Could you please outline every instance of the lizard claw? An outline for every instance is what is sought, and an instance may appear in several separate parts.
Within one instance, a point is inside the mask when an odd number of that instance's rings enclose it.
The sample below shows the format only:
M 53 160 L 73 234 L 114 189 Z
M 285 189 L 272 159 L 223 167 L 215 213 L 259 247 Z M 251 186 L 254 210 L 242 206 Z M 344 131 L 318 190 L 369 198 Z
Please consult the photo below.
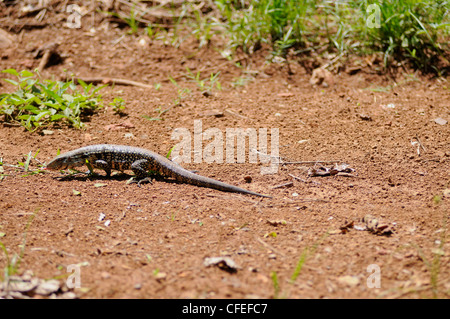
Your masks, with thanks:
M 141 183 L 148 183 L 152 184 L 152 181 L 150 177 L 147 177 L 143 178 L 139 180 L 135 179 L 137 178 L 133 178 L 128 182 L 131 183 L 137 183 L 138 186 L 141 187 Z

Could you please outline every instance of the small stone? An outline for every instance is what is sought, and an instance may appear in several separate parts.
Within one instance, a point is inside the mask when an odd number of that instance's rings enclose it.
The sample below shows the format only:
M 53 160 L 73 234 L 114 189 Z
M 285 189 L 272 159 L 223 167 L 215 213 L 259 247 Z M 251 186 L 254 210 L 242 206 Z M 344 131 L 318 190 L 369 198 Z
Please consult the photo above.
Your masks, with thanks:
M 444 125 L 447 124 L 448 121 L 442 118 L 438 118 L 434 119 L 434 122 L 440 125 Z

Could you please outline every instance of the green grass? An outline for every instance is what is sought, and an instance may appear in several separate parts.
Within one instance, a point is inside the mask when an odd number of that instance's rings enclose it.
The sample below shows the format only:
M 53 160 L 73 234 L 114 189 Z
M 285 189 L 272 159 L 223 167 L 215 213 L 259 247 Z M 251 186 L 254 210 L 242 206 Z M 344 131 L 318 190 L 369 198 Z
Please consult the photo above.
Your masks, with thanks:
M 17 87 L 16 91 L 12 93 L 4 93 L 0 94 L 0 115 L 4 115 L 6 121 L 17 123 L 21 125 L 30 131 L 47 126 L 55 122 L 64 122 L 74 127 L 79 128 L 83 127 L 82 117 L 91 114 L 96 110 L 102 106 L 102 99 L 98 92 L 103 86 L 95 87 L 91 84 L 87 84 L 80 80 L 77 80 L 81 87 L 81 93 L 77 88 L 73 81 L 64 82 L 49 80 L 42 80 L 38 73 L 35 74 L 29 71 L 25 70 L 19 72 L 14 69 L 8 69 L 1 72 L 15 76 L 17 80 L 7 79 L 3 80 Z
M 251 55 L 265 45 L 271 49 L 272 56 L 277 56 L 301 59 L 310 54 L 346 57 L 351 54 L 366 55 L 380 52 L 384 57 L 385 68 L 402 65 L 407 65 L 425 72 L 433 72 L 442 76 L 450 67 L 450 0 L 337 0 L 333 1 L 325 0 L 215 0 L 200 6 L 187 1 L 176 4 L 171 2 L 157 6 L 158 10 L 166 10 L 172 17 L 153 22 L 143 29 L 142 33 L 147 35 L 153 40 L 164 39 L 164 43 L 177 47 L 190 37 L 195 37 L 200 48 L 206 45 L 216 45 L 220 51 L 229 50 L 234 53 L 238 50 Z M 145 3 L 128 9 L 128 14 L 108 13 L 123 20 L 129 27 L 129 34 L 140 33 L 139 25 L 145 25 Z
M 262 43 L 267 43 L 273 47 L 275 54 L 285 55 L 289 47 L 298 47 L 304 45 L 305 19 L 308 10 L 313 10 L 315 1 L 307 0 L 290 1 L 278 0 L 266 0 L 252 1 L 251 5 L 237 7 L 233 2 L 225 0 L 215 1 L 219 9 L 221 14 L 225 19 L 223 26 L 229 39 L 229 46 L 234 49 L 240 48 L 245 52 L 250 53 L 259 48 Z
M 450 27 L 450 3 L 446 1 L 440 1 L 428 0 L 424 1 L 412 0 L 385 0 L 381 2 L 372 0 L 360 1 L 360 9 L 362 13 L 371 4 L 377 4 L 378 12 L 374 10 L 371 14 L 380 13 L 380 22 L 379 27 L 370 27 L 363 23 L 369 18 L 367 13 L 363 15 L 362 41 L 364 47 L 384 54 L 384 61 L 387 66 L 394 60 L 400 61 L 407 60 L 416 68 L 426 71 L 440 72 L 436 63 L 439 57 L 448 63 L 448 58 Z M 447 51 L 447 57 L 443 54 Z

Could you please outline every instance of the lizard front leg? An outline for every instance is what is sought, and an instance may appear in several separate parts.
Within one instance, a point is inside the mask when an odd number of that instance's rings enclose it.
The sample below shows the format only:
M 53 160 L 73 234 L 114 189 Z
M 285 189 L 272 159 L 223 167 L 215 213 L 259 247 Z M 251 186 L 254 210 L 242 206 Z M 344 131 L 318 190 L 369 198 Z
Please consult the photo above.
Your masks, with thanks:
M 103 169 L 105 172 L 107 177 L 110 177 L 111 175 L 111 165 L 107 162 L 104 160 L 96 160 L 94 163 L 94 167 L 101 169 Z
M 137 183 L 139 187 L 141 183 L 147 182 L 152 183 L 151 179 L 148 175 L 147 169 L 149 164 L 147 159 L 142 159 L 134 161 L 131 165 L 131 169 L 136 176 L 134 181 L 132 182 L 138 182 Z

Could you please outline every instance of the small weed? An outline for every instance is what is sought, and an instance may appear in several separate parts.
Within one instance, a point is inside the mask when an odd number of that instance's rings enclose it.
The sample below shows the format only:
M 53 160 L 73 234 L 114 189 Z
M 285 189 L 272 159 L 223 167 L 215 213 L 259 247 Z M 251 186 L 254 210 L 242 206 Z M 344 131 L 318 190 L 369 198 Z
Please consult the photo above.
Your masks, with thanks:
M 173 104 L 176 106 L 180 105 L 181 102 L 185 97 L 191 93 L 191 90 L 189 88 L 185 88 L 181 87 L 175 79 L 170 76 L 169 75 L 169 79 L 172 84 L 177 87 L 177 96 L 174 100 Z
M 231 82 L 231 86 L 235 88 L 240 87 L 242 87 L 246 85 L 250 82 L 254 80 L 254 78 L 252 77 L 244 76 L 240 76 L 242 77 L 234 78 L 232 84 Z
M 37 156 L 39 153 L 39 149 L 33 156 L 31 150 L 26 157 L 25 162 L 18 162 L 18 166 L 15 167 L 21 167 L 26 174 L 21 177 L 23 177 L 27 176 L 41 173 L 42 171 L 40 168 L 44 166 L 42 163 L 37 160 Z M 30 163 L 32 159 L 38 162 L 40 167 L 34 170 L 30 170 Z
M 444 245 L 446 242 L 446 223 L 445 220 L 443 225 L 441 233 L 441 237 L 439 241 L 439 246 L 431 250 L 433 257 L 431 261 L 427 258 L 421 249 L 417 245 L 413 244 L 412 246 L 415 247 L 421 260 L 422 260 L 427 267 L 430 274 L 430 285 L 433 298 L 438 298 L 439 288 L 439 283 L 438 279 L 441 268 L 442 263 L 441 262 L 442 257 L 445 256 Z
M 30 131 L 34 131 L 39 128 L 47 126 L 51 123 L 64 120 L 76 128 L 80 128 L 84 125 L 81 120 L 82 116 L 94 111 L 102 106 L 102 100 L 98 92 L 103 86 L 94 88 L 92 84 L 87 85 L 84 81 L 78 80 L 82 88 L 82 93 L 78 92 L 76 86 L 73 81 L 65 82 L 46 80 L 41 80 L 39 74 L 36 75 L 29 71 L 24 70 L 19 72 L 13 69 L 8 69 L 1 72 L 13 75 L 17 78 L 17 81 L 9 79 L 3 79 L 7 82 L 16 86 L 18 91 L 11 93 L 6 93 L 0 94 L 0 114 L 5 115 L 6 120 L 20 123 L 20 124 Z
M 6 177 L 10 175 L 9 174 L 5 174 L 4 165 L 10 167 L 21 170 L 26 174 L 22 175 L 22 177 L 25 177 L 31 175 L 39 174 L 45 172 L 42 168 L 46 165 L 37 159 L 37 155 L 39 154 L 39 150 L 33 155 L 31 151 L 26 155 L 24 155 L 24 157 L 23 161 L 18 161 L 16 165 L 7 164 L 3 163 L 2 159 L 0 157 L 0 181 Z M 30 164 L 32 160 L 36 162 L 37 162 L 37 167 L 36 169 L 32 169 L 30 168 Z
M 272 282 L 274 289 L 274 299 L 278 299 L 279 297 L 280 287 L 277 274 L 274 270 L 270 275 L 271 276 Z
M 158 121 L 163 120 L 165 119 L 161 116 L 165 113 L 169 111 L 172 107 L 172 106 L 169 107 L 165 109 L 162 109 L 162 107 L 159 107 L 155 109 L 155 112 L 159 113 L 157 117 L 151 117 L 147 115 L 142 115 L 142 117 L 150 121 Z
M 442 200 L 442 196 L 440 195 L 435 195 L 432 200 L 434 204 L 438 205 L 439 204 L 440 204 Z
M 176 145 L 172 147 L 168 152 L 166 156 L 167 159 L 170 159 L 171 154 L 175 148 L 176 146 Z
M 123 114 L 125 109 L 125 102 L 122 97 L 117 97 L 115 98 L 114 98 L 113 102 L 110 102 L 109 105 L 111 105 L 114 112 L 114 113 L 119 114 Z
M 305 247 L 297 262 L 297 264 L 294 270 L 288 283 L 289 283 L 288 289 L 283 291 L 282 295 L 280 296 L 281 289 L 276 272 L 271 272 L 271 276 L 274 288 L 274 299 L 281 298 L 287 298 L 289 295 L 290 288 L 293 286 L 301 271 L 306 261 L 310 256 L 314 254 L 320 244 L 324 241 L 327 236 L 328 238 L 328 231 L 320 238 L 310 247 Z
M 130 13 L 127 15 L 122 14 L 115 12 L 103 12 L 116 18 L 126 23 L 129 27 L 130 28 L 127 33 L 131 35 L 137 33 L 139 29 L 139 18 L 142 14 L 140 11 L 136 10 L 134 6 L 130 9 Z
M 174 212 L 169 216 L 165 216 L 172 222 L 175 221 L 175 220 L 177 213 L 176 211 Z
M 19 253 L 14 253 L 11 259 L 6 247 L 0 240 L 0 247 L 5 255 L 6 259 L 6 265 L 3 272 L 3 281 L 9 283 L 9 277 L 17 274 L 19 267 L 24 255 L 25 251 L 28 230 L 38 210 L 36 210 L 29 218 L 24 230 L 22 242 L 19 246 L 20 250 Z
M 7 176 L 9 175 L 4 173 L 3 160 L 4 159 L 0 158 L 0 181 L 1 181 Z
M 191 81 L 196 83 L 200 89 L 203 95 L 207 96 L 211 95 L 213 89 L 216 88 L 217 90 L 221 90 L 221 85 L 219 81 L 218 80 L 220 73 L 220 71 L 216 73 L 211 73 L 209 77 L 202 79 L 200 79 L 200 72 L 198 72 L 194 75 L 189 68 L 187 68 L 187 72 L 188 72 L 187 76 L 190 80 Z

